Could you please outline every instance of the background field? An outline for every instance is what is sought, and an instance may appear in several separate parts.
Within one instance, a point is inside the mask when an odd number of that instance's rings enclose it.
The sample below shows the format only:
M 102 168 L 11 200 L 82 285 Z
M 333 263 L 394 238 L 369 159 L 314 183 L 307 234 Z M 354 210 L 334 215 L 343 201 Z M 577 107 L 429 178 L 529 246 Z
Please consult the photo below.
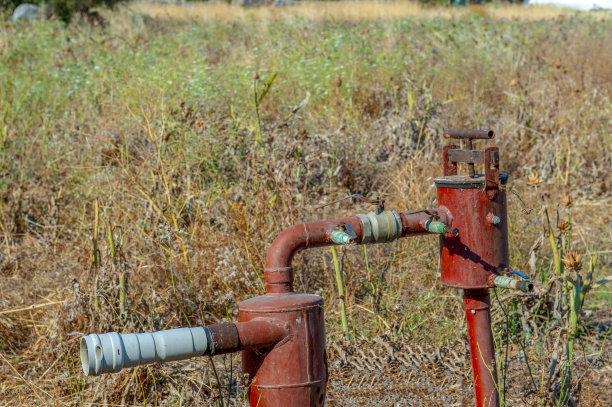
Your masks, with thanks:
M 238 357 L 204 358 L 140 368 L 101 378 L 84 378 L 78 356 L 78 342 L 84 333 L 148 331 L 235 319 L 237 301 L 264 293 L 263 266 L 267 246 L 282 229 L 297 222 L 365 212 L 369 208 L 349 202 L 314 210 L 317 205 L 354 193 L 383 195 L 390 209 L 407 210 L 436 205 L 433 177 L 441 173 L 442 130 L 449 127 L 494 129 L 509 182 L 510 241 L 512 266 L 531 275 L 537 286 L 532 296 L 498 292 L 493 317 L 508 405 L 547 405 L 560 383 L 560 369 L 570 335 L 566 273 L 551 249 L 580 252 L 585 276 L 592 262 L 596 282 L 611 273 L 612 157 L 612 24 L 609 13 L 577 13 L 554 9 L 519 8 L 423 9 L 410 3 L 315 4 L 275 9 L 243 9 L 218 5 L 183 8 L 139 4 L 104 14 L 105 24 L 95 26 L 76 20 L 67 27 L 56 21 L 0 26 L 0 403 L 7 405 L 177 405 L 245 404 Z M 460 293 L 439 283 L 437 238 L 412 238 L 383 246 L 349 247 L 343 260 L 351 340 L 342 335 L 331 249 L 313 250 L 295 257 L 296 289 L 325 297 L 330 370 L 329 405 L 472 405 L 471 376 Z M 587 407 L 612 404 L 610 350 L 612 295 L 608 285 L 589 292 L 580 318 L 573 386 L 574 398 Z

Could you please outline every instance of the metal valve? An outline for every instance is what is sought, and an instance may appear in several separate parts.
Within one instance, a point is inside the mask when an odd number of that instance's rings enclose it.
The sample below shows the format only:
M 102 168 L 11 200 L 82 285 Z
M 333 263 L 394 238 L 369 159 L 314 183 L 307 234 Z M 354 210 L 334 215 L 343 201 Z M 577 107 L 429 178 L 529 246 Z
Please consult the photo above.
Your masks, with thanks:
M 341 245 L 345 245 L 355 243 L 357 236 L 353 229 L 351 225 L 344 223 L 342 223 L 331 233 L 330 238 L 335 244 Z
M 451 228 L 441 222 L 437 220 L 433 217 L 426 221 L 424 225 L 425 229 L 432 233 L 443 234 L 449 234 L 456 238 L 459 234 L 459 230 L 456 228 Z

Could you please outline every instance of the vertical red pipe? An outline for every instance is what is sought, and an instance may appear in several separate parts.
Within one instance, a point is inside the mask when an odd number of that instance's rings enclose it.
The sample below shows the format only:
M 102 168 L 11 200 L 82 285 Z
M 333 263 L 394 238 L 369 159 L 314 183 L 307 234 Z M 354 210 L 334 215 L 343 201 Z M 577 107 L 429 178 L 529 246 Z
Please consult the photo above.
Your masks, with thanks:
M 464 290 L 464 307 L 466 315 L 475 388 L 476 407 L 499 407 L 499 400 L 497 376 L 494 343 L 491 328 L 490 305 L 490 297 L 488 289 Z

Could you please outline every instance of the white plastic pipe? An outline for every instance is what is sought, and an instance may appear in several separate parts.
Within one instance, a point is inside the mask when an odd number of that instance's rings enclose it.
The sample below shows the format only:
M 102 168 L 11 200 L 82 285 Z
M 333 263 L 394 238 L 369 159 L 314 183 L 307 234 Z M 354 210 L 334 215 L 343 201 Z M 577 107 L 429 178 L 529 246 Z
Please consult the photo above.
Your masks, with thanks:
M 99 335 L 93 334 L 83 337 L 80 344 L 80 352 L 82 365 L 85 375 L 99 375 L 103 373 L 117 372 L 124 368 L 157 362 L 180 360 L 211 353 L 213 349 L 210 333 L 208 329 L 204 327 L 182 328 L 149 333 L 131 334 L 120 334 L 113 332 Z

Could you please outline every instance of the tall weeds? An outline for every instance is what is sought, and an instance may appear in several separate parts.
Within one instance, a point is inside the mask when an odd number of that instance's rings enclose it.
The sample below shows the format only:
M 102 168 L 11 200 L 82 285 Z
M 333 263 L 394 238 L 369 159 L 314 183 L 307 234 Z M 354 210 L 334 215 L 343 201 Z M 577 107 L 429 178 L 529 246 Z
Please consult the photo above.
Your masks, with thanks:
M 590 259 L 609 246 L 610 185 L 610 80 L 612 62 L 608 47 L 612 34 L 598 17 L 571 14 L 535 22 L 462 14 L 441 18 L 340 19 L 299 17 L 277 20 L 259 15 L 204 24 L 156 18 L 126 10 L 109 16 L 104 27 L 44 21 L 36 25 L 4 25 L 0 27 L 0 225 L 2 232 L 0 315 L 1 395 L 7 404 L 44 404 L 48 392 L 59 405 L 85 400 L 103 404 L 159 404 L 172 397 L 186 404 L 207 403 L 231 390 L 233 404 L 242 379 L 215 361 L 222 391 L 216 391 L 211 367 L 201 360 L 138 369 L 93 380 L 77 372 L 78 342 L 81 333 L 107 331 L 138 332 L 236 319 L 236 302 L 263 293 L 263 268 L 267 246 L 281 229 L 301 221 L 346 215 L 362 211 L 345 203 L 314 211 L 316 205 L 346 194 L 380 192 L 390 209 L 419 209 L 436 203 L 431 177 L 440 173 L 441 130 L 448 127 L 494 128 L 502 155 L 502 170 L 510 174 L 512 264 L 525 268 L 549 293 L 508 305 L 510 342 L 519 337 L 528 353 L 543 349 L 531 366 L 548 367 L 560 346 L 543 344 L 545 335 L 566 326 L 569 303 L 586 308 L 609 306 L 609 295 L 601 289 L 591 290 L 584 306 L 575 287 L 586 287 L 563 263 L 564 254 L 575 250 Z M 362 255 L 346 254 L 342 281 L 355 342 L 364 337 L 455 346 L 464 333 L 458 294 L 439 285 L 436 240 L 421 238 L 368 248 Z M 337 289 L 329 275 L 332 253 L 313 250 L 295 257 L 296 289 L 330 298 Z M 577 308 L 573 334 L 572 377 L 587 372 L 581 352 L 587 321 Z M 556 231 L 557 204 L 572 190 L 572 235 Z M 602 280 L 608 260 L 603 253 L 590 281 Z M 507 400 L 520 400 L 515 380 L 509 374 Z M 547 203 L 551 229 L 542 229 L 544 215 L 542 199 Z M 509 369 L 525 368 L 513 360 L 509 342 Z M 337 304 L 326 301 L 326 313 L 335 313 Z M 537 190 L 528 183 L 538 173 Z M 551 382 L 559 382 L 557 369 Z

